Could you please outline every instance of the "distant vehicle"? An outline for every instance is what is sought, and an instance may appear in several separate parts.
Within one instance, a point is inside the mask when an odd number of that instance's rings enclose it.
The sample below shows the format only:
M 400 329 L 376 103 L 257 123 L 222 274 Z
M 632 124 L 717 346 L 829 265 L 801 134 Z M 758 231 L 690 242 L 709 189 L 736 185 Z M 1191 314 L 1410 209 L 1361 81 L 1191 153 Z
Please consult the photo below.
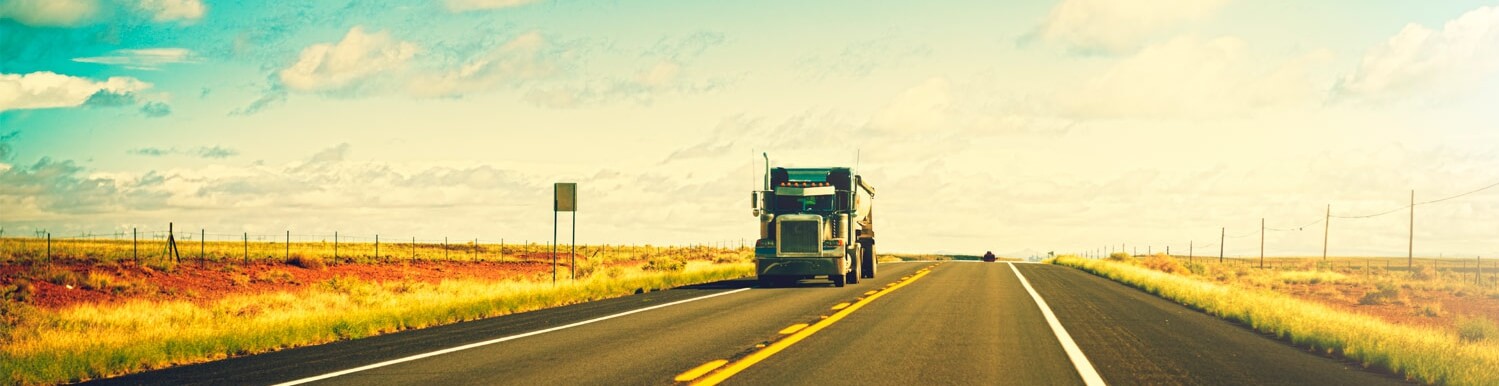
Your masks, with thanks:
M 994 262 L 998 259 L 997 258 L 992 252 L 993 251 L 986 251 L 986 252 L 981 259 L 985 262 Z
M 861 278 L 874 278 L 877 271 L 872 213 L 873 190 L 853 169 L 846 167 L 808 168 L 772 168 L 766 155 L 766 175 L 764 189 L 752 193 L 753 214 L 759 218 L 760 237 L 755 244 L 756 275 L 761 287 L 789 284 L 802 279 L 826 277 L 837 287 L 858 283 Z

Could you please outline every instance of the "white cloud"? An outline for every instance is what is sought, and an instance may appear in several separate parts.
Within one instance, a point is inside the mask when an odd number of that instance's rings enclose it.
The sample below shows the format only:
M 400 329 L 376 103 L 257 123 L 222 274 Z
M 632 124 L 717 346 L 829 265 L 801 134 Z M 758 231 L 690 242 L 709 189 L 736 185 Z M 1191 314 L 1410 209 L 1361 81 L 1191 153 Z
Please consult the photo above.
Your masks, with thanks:
M 302 51 L 296 63 L 278 73 L 281 83 L 289 89 L 297 91 L 337 91 L 358 88 L 361 82 L 374 75 L 401 68 L 420 50 L 415 44 L 394 39 L 385 32 L 367 33 L 360 27 L 355 26 L 336 44 L 323 43 L 311 45 Z
M 1141 117 L 1187 117 L 1194 118 L 1244 114 L 1272 107 L 1310 106 L 1319 103 L 1322 93 L 1307 75 L 1311 68 L 1327 61 L 1329 53 L 1318 51 L 1277 63 L 1260 60 L 1241 39 L 1230 37 L 1207 39 L 1191 36 L 1183 36 L 1146 47 L 1134 55 L 1120 60 L 1076 90 L 1057 97 L 1056 103 L 1069 115 L 1088 118 Z
M 1199 20 L 1212 14 L 1226 4 L 1228 0 L 1159 0 L 1137 1 L 1097 0 L 1064 0 L 1053 9 L 1045 22 L 1026 39 L 1038 39 L 1065 46 L 1074 51 L 1123 53 L 1137 49 L 1158 33 L 1179 25 Z
M 120 66 L 131 69 L 144 70 L 157 70 L 164 65 L 178 63 L 189 63 L 195 60 L 192 51 L 182 48 L 149 48 L 147 49 L 127 49 L 115 50 L 104 56 L 74 58 L 74 62 L 103 64 Z
M 895 132 L 919 130 L 945 126 L 953 115 L 952 87 L 947 78 L 935 77 L 904 91 L 870 120 L 871 128 Z
M 491 9 L 513 8 L 537 2 L 539 0 L 444 0 L 444 3 L 450 11 L 457 12 Z
M 154 21 L 161 22 L 177 20 L 193 21 L 200 19 L 204 15 L 206 8 L 200 0 L 141 0 L 139 6 L 141 9 L 151 13 Z
M 675 82 L 678 78 L 681 72 L 681 65 L 672 61 L 666 60 L 661 60 L 649 68 L 638 73 L 635 80 L 641 85 L 651 88 L 659 88 L 667 86 Z
M 414 94 L 426 96 L 451 97 L 461 96 L 468 93 L 486 91 L 517 82 L 549 76 L 557 71 L 557 65 L 545 57 L 545 50 L 549 45 L 539 32 L 532 31 L 521 35 L 451 70 L 431 76 L 416 77 L 409 87 Z
M 1340 81 L 1335 90 L 1340 96 L 1375 99 L 1404 97 L 1417 93 L 1444 93 L 1470 86 L 1499 69 L 1499 6 L 1487 6 L 1468 12 L 1446 23 L 1441 31 L 1435 31 L 1417 24 L 1410 24 L 1383 44 L 1366 53 L 1357 70 Z
M 100 81 L 43 71 L 26 74 L 0 74 L 0 111 L 19 109 L 31 109 L 81 106 L 96 94 L 104 93 L 122 95 L 133 93 L 150 88 L 152 84 L 128 77 L 113 77 Z
M 0 19 L 11 19 L 21 24 L 40 27 L 67 27 L 80 25 L 92 21 L 99 10 L 98 0 L 7 0 L 0 3 Z

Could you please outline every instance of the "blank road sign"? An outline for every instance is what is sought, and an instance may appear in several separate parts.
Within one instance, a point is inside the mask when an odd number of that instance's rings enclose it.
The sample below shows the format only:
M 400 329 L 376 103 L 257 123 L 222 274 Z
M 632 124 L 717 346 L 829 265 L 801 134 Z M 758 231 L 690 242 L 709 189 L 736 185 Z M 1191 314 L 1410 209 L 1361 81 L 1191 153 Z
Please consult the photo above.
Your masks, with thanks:
M 576 210 L 576 183 L 554 183 L 554 190 L 555 194 L 554 203 L 554 211 L 565 211 L 572 212 Z

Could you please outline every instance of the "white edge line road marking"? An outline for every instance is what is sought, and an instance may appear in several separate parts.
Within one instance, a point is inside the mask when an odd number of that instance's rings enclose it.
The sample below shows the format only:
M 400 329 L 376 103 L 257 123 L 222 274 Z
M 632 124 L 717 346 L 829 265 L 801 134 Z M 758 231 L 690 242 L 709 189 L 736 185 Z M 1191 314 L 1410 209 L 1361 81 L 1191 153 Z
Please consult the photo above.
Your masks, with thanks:
M 743 288 L 729 291 L 676 301 L 574 323 L 475 343 L 450 348 L 386 361 L 363 366 L 277 384 L 274 386 L 287 386 L 303 384 L 353 373 L 401 363 L 478 347 L 546 333 L 580 326 L 615 318 L 652 310 L 681 304 L 745 291 L 752 288 Z
M 1013 263 L 1007 263 L 1017 276 L 1024 287 L 1037 304 L 1051 328 L 1063 347 L 1080 376 L 1088 386 L 1104 386 L 1105 383 L 1086 357 L 1059 321 L 1047 304 L 1033 288 L 1028 281 L 1019 271 Z

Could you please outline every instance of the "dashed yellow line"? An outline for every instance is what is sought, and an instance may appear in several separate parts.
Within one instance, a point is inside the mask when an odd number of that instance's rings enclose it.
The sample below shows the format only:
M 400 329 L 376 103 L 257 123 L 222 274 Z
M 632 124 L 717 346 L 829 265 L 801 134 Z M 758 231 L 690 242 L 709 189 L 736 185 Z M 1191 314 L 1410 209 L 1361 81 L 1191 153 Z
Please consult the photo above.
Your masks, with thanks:
M 746 356 L 692 383 L 692 385 L 712 386 L 720 383 L 750 367 L 801 341 L 823 329 L 835 323 L 873 301 L 913 282 L 925 276 L 930 272 L 930 267 L 918 271 L 913 275 L 907 277 L 896 283 L 844 308 L 836 313 L 817 322 Z M 680 375 L 677 380 L 682 381 Z
M 847 302 L 843 302 L 833 306 L 831 309 L 836 311 L 837 310 L 841 310 L 851 305 Z
M 794 333 L 808 326 L 808 323 L 797 323 L 799 324 L 794 324 L 783 329 L 779 331 L 779 334 L 785 335 Z
M 683 382 L 690 381 L 699 377 L 728 363 L 728 360 L 717 360 L 711 361 L 682 373 L 676 376 L 674 380 L 678 382 Z
M 876 290 L 872 290 L 865 292 L 864 295 L 867 296 L 875 294 L 875 293 L 879 291 Z

